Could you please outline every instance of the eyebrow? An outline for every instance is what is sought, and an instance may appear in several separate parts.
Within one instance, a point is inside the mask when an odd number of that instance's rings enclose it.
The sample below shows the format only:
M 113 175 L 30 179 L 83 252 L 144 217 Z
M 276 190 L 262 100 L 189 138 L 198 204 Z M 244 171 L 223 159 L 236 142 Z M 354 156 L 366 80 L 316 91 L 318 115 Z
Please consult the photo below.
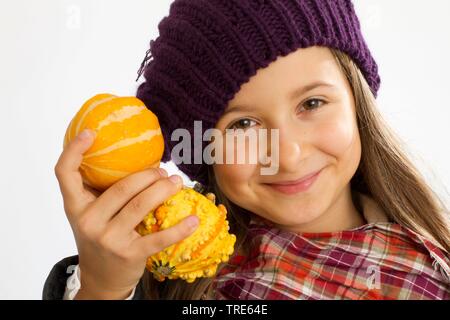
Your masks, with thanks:
M 289 98 L 291 101 L 297 98 L 303 94 L 314 89 L 318 87 L 321 87 L 336 88 L 336 86 L 330 83 L 325 82 L 321 81 L 316 81 L 311 83 L 304 86 L 302 86 L 294 90 L 289 94 Z M 253 111 L 257 108 L 251 107 L 249 107 L 239 105 L 231 107 L 223 112 L 223 115 L 234 112 L 240 112 L 242 111 L 249 112 Z
M 290 100 L 294 100 L 296 98 L 309 91 L 318 87 L 336 88 L 335 85 L 332 84 L 327 82 L 321 81 L 316 81 L 296 89 L 289 95 L 290 99 Z

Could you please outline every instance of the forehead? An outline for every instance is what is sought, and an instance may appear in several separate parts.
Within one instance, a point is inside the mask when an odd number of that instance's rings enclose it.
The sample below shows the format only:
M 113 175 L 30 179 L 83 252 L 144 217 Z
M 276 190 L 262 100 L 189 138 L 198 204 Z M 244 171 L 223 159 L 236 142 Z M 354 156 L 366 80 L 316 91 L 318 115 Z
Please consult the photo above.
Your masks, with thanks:
M 333 55 L 328 48 L 315 46 L 303 49 L 299 49 L 283 57 L 280 57 L 265 68 L 259 69 L 255 75 L 246 83 L 242 85 L 239 91 L 230 102 L 228 107 L 235 104 L 249 104 L 256 99 L 264 100 L 270 95 L 278 94 L 284 95 L 300 86 L 307 85 L 312 82 L 323 81 L 336 85 L 345 80 Z

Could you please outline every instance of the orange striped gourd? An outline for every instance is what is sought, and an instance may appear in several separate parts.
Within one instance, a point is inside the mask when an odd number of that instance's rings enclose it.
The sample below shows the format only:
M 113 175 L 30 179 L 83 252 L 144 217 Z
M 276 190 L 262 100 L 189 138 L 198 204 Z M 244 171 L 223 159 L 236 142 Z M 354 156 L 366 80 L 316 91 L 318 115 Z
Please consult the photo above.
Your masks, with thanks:
M 64 140 L 64 146 L 85 128 L 96 131 L 96 138 L 90 149 L 84 154 L 80 170 L 86 184 L 98 190 L 103 191 L 119 180 L 132 173 L 153 167 L 158 167 L 164 151 L 164 142 L 159 123 L 157 117 L 147 108 L 143 102 L 135 97 L 120 97 L 110 94 L 99 94 L 86 101 L 72 120 L 66 132 Z

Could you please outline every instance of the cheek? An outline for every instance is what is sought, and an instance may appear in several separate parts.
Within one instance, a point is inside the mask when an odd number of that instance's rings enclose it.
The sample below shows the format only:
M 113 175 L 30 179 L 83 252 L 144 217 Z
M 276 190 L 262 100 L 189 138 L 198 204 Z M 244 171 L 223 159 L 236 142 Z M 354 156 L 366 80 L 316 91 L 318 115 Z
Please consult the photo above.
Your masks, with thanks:
M 248 182 L 256 170 L 258 165 L 257 160 L 257 148 L 250 147 L 250 145 L 256 146 L 258 145 L 256 140 L 252 141 L 248 138 L 242 139 L 223 139 L 221 143 L 222 147 L 221 151 L 217 150 L 218 154 L 221 153 L 221 156 L 217 158 L 220 162 L 216 162 L 213 166 L 216 175 L 219 181 L 223 181 L 223 184 L 230 185 L 238 187 L 244 183 Z
M 342 114 L 333 118 L 333 121 L 328 121 L 320 125 L 316 133 L 317 140 L 316 145 L 324 152 L 337 158 L 340 158 L 352 151 L 358 141 L 358 132 L 355 120 L 354 120 L 350 114 Z
M 216 182 L 221 190 L 231 199 L 239 198 L 239 195 L 248 194 L 249 190 L 249 185 L 258 171 L 257 154 L 254 149 L 249 145 L 255 145 L 256 141 L 249 138 L 244 138 L 233 135 L 228 137 L 224 136 L 219 137 L 214 145 L 215 151 L 216 161 L 212 164 Z M 257 137 L 256 132 L 254 137 Z
M 222 191 L 229 195 L 238 192 L 244 188 L 249 182 L 254 170 L 254 166 L 250 165 L 232 164 L 213 164 L 214 172 L 216 179 L 216 181 Z

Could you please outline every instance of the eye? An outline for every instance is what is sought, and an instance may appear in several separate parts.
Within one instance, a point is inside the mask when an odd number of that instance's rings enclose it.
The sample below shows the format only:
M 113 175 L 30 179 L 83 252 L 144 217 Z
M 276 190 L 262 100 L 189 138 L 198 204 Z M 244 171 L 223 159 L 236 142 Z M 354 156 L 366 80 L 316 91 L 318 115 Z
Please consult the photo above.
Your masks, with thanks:
M 256 124 L 257 123 L 253 120 L 247 118 L 243 118 L 235 122 L 231 125 L 230 124 L 229 129 L 244 129 L 244 130 L 250 127 L 251 127 L 252 124 Z
M 316 98 L 312 98 L 304 102 L 302 105 L 306 110 L 306 112 L 310 112 L 314 111 L 319 108 L 324 104 L 326 103 L 324 100 Z

